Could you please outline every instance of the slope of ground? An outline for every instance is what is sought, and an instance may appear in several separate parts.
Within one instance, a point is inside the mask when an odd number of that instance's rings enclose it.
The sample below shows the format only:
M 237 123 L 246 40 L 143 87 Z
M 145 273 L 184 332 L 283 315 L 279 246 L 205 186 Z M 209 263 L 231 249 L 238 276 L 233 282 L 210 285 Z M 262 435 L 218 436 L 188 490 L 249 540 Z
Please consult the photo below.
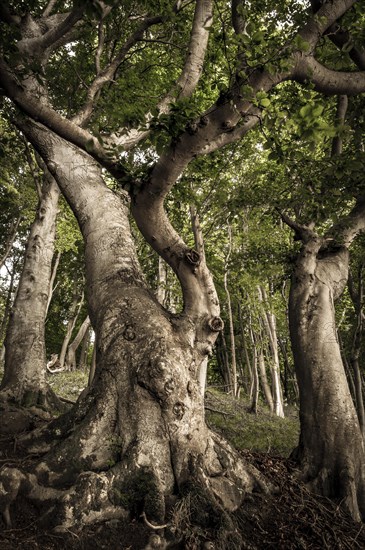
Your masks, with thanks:
M 295 410 L 287 411 L 289 418 L 279 419 L 271 416 L 262 405 L 257 415 L 247 413 L 244 401 L 236 401 L 228 396 L 208 389 L 206 403 L 208 424 L 232 441 L 249 462 L 256 466 L 277 488 L 276 494 L 266 495 L 255 493 L 247 497 L 242 507 L 233 516 L 234 525 L 244 536 L 243 550 L 275 549 L 280 550 L 322 550 L 327 548 L 352 550 L 365 548 L 365 530 L 362 524 L 355 523 L 341 511 L 339 504 L 313 495 L 297 480 L 295 466 L 288 457 L 298 438 L 298 422 Z M 11 512 L 13 528 L 8 530 L 0 518 L 0 550 L 60 550 L 66 548 L 72 550 L 132 550 L 174 548 L 197 550 L 201 548 L 222 549 L 219 539 L 219 532 L 208 521 L 204 528 L 197 528 L 194 522 L 200 502 L 179 502 L 170 520 L 175 526 L 175 542 L 168 544 L 172 536 L 170 529 L 165 530 L 167 545 L 148 545 L 149 539 L 159 533 L 145 524 L 141 517 L 129 522 L 112 521 L 87 528 L 81 533 L 69 533 L 61 535 L 48 532 L 41 522 L 41 512 L 25 501 L 16 501 Z M 76 399 L 87 379 L 82 373 L 61 373 L 51 378 L 52 386 L 67 399 Z M 21 456 L 16 446 L 16 438 L 10 435 L 2 435 L 0 441 L 0 467 L 20 464 L 29 461 L 29 457 Z M 231 546 L 226 550 L 236 550 Z M 176 533 L 179 540 L 176 544 Z

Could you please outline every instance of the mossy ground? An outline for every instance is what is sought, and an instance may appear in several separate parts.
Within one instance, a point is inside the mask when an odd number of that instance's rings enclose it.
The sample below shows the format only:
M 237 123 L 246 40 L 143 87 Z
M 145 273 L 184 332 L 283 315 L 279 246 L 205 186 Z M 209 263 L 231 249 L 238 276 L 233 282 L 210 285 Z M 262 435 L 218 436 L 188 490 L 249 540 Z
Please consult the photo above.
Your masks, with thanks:
M 217 431 L 233 444 L 236 449 L 267 453 L 288 457 L 298 443 L 299 435 L 299 428 L 298 411 L 294 406 L 286 407 L 285 418 L 280 418 L 270 413 L 266 405 L 259 403 L 257 414 L 249 413 L 249 403 L 247 399 L 243 398 L 236 400 L 230 396 L 209 388 L 206 393 L 206 418 L 210 427 Z
M 212 528 L 210 520 L 204 528 L 196 526 L 197 507 L 183 497 L 176 505 L 174 514 L 180 514 L 178 523 L 183 537 L 178 544 L 168 545 L 169 549 L 199 550 L 208 539 L 213 542 L 212 548 L 232 550 L 262 550 L 266 549 L 285 550 L 320 550 L 327 548 L 354 550 L 365 548 L 365 529 L 343 513 L 338 503 L 314 496 L 297 479 L 295 465 L 287 459 L 298 440 L 299 426 L 296 408 L 286 408 L 286 418 L 282 419 L 272 416 L 264 405 L 260 405 L 257 414 L 248 413 L 248 401 L 244 399 L 236 400 L 229 396 L 208 388 L 206 396 L 206 417 L 209 425 L 232 442 L 248 462 L 252 464 L 278 488 L 274 494 L 254 493 L 247 497 L 242 507 L 230 517 L 235 528 L 230 534 L 230 542 L 221 543 L 219 528 Z M 56 534 L 45 529 L 40 523 L 40 513 L 29 501 L 18 499 L 10 510 L 14 528 L 6 530 L 0 516 L 0 548 L 6 550 L 59 550 L 67 548 L 74 550 L 143 550 L 146 546 L 151 531 L 138 516 L 132 521 L 111 521 L 93 525 L 78 533 Z M 75 401 L 87 383 L 87 372 L 63 372 L 48 376 L 50 384 L 57 394 L 68 400 Z M 21 464 L 31 459 L 20 455 L 16 445 L 16 437 L 4 436 L 0 438 L 0 466 Z M 244 542 L 236 546 L 234 536 L 238 528 Z

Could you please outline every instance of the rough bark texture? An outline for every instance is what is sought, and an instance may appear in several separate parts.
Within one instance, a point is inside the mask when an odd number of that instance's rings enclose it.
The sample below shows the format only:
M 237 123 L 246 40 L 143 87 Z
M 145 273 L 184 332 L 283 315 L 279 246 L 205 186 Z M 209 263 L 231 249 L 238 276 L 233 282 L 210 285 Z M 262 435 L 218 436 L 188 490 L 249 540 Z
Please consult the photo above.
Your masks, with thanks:
M 300 411 L 301 429 L 300 442 L 297 454 L 305 478 L 313 489 L 323 495 L 341 500 L 356 520 L 365 519 L 365 463 L 364 444 L 357 417 L 346 378 L 337 337 L 335 321 L 334 301 L 341 293 L 347 281 L 348 269 L 348 252 L 344 246 L 333 251 L 327 249 L 321 250 L 322 240 L 314 235 L 306 241 L 297 262 L 291 286 L 289 309 L 290 327 L 295 364 L 300 393 Z
M 5 400 L 11 400 L 26 406 L 39 405 L 43 406 L 55 405 L 56 399 L 47 384 L 46 375 L 46 363 L 44 326 L 47 309 L 49 286 L 54 250 L 55 228 L 59 194 L 59 190 L 55 181 L 50 175 L 46 173 L 44 184 L 36 218 L 31 228 L 26 251 L 23 269 L 16 296 L 9 322 L 5 342 L 5 371 L 1 386 L 1 398 Z
M 55 421 L 38 435 L 34 433 L 25 442 L 35 452 L 48 452 L 38 466 L 35 476 L 10 469 L 5 472 L 10 484 L 9 500 L 14 500 L 18 491 L 28 487 L 29 498 L 44 499 L 46 495 L 57 500 L 57 508 L 48 514 L 60 529 L 79 526 L 102 519 L 124 516 L 128 511 L 135 515 L 145 512 L 148 519 L 163 523 L 168 508 L 175 497 L 180 496 L 194 484 L 205 496 L 207 505 L 215 507 L 223 517 L 240 506 L 246 492 L 265 487 L 257 473 L 250 469 L 227 444 L 208 431 L 204 418 L 204 405 L 197 378 L 198 367 L 205 354 L 192 338 L 193 326 L 189 317 L 175 316 L 163 309 L 146 285 L 139 266 L 129 226 L 129 199 L 125 193 L 116 194 L 105 186 L 98 167 L 91 158 L 35 124 L 25 124 L 23 129 L 36 145 L 54 175 L 77 217 L 85 240 L 86 276 L 90 319 L 97 335 L 96 373 L 89 391 L 80 398 L 74 411 Z M 195 330 L 199 335 L 205 330 L 206 318 Z

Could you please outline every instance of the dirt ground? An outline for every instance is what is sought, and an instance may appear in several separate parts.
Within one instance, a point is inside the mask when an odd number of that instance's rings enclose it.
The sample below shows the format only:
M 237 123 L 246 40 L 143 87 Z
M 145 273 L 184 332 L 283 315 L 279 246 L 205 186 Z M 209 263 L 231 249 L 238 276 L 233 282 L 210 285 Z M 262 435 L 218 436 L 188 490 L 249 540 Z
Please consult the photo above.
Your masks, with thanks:
M 278 550 L 293 549 L 319 550 L 330 549 L 345 549 L 352 550 L 365 548 L 365 527 L 361 524 L 355 523 L 341 511 L 339 505 L 323 498 L 316 497 L 309 493 L 303 484 L 297 483 L 294 465 L 284 458 L 261 453 L 244 452 L 243 455 L 274 483 L 278 490 L 273 495 L 264 495 L 257 493 L 248 495 L 242 507 L 234 515 L 234 524 L 243 536 L 244 543 L 236 547 L 228 546 L 227 550 L 238 548 L 245 550 L 253 550 L 274 549 Z M 149 538 L 155 532 L 139 518 L 127 522 L 111 521 L 86 528 L 81 532 L 58 534 L 48 531 L 41 521 L 41 512 L 25 500 L 17 500 L 11 509 L 12 529 L 6 529 L 2 518 L 0 521 L 0 550 L 62 550 L 141 550 L 146 548 Z M 207 548 L 223 547 L 214 544 L 215 530 L 208 528 L 190 533 L 177 543 L 169 542 L 169 533 L 159 533 L 166 537 L 167 545 L 158 546 L 154 548 L 169 548 L 195 550 Z M 30 457 L 20 456 L 13 437 L 2 435 L 0 441 L 0 467 L 29 464 Z

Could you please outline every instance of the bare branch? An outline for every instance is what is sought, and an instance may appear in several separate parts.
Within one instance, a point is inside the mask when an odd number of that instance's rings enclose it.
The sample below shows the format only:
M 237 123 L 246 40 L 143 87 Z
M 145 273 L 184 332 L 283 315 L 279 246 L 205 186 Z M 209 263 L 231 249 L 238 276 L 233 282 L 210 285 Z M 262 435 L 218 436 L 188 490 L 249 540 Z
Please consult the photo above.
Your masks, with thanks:
M 57 0 L 49 0 L 49 1 L 46 7 L 43 12 L 42 16 L 43 18 L 47 18 L 52 12 L 54 8 L 57 3 Z
M 190 97 L 196 89 L 201 75 L 209 37 L 209 30 L 213 21 L 213 2 L 210 0 L 198 0 L 196 4 L 190 39 L 187 51 L 188 51 L 182 71 L 177 81 L 172 88 L 158 104 L 157 107 L 160 113 L 168 113 L 171 103 L 173 103 L 178 99 Z M 149 131 L 133 129 L 124 136 L 120 138 L 113 136 L 114 144 L 123 145 L 127 150 L 149 135 Z M 146 123 L 152 117 L 148 113 L 146 116 Z
M 84 126 L 88 121 L 92 113 L 96 96 L 105 84 L 109 82 L 113 79 L 116 72 L 126 55 L 130 50 L 143 36 L 143 35 L 148 28 L 159 23 L 164 19 L 160 15 L 144 19 L 138 28 L 128 39 L 121 48 L 110 64 L 101 71 L 99 73 L 89 87 L 86 100 L 84 104 L 76 116 L 73 117 L 73 123 Z
M 158 106 L 160 112 L 164 112 L 170 103 L 177 97 L 177 99 L 190 97 L 196 88 L 201 75 L 209 37 L 209 31 L 213 22 L 213 2 L 210 0 L 197 0 L 195 10 L 187 56 L 181 73 L 174 87 Z
M 293 219 L 283 212 L 277 208 L 276 209 L 281 217 L 284 223 L 294 231 L 295 236 L 295 240 L 300 240 L 305 243 L 315 238 L 318 238 L 318 235 L 314 231 L 314 222 L 307 225 L 301 224 Z
M 117 159 L 113 159 L 104 149 L 97 139 L 91 134 L 60 115 L 56 111 L 30 94 L 20 85 L 19 85 L 12 72 L 3 59 L 0 59 L 0 79 L 2 83 L 2 87 L 6 94 L 21 110 L 35 121 L 39 121 L 48 128 L 56 133 L 61 137 L 86 151 L 105 167 L 109 170 L 112 175 L 117 178 L 125 175 L 125 171 L 118 164 Z

